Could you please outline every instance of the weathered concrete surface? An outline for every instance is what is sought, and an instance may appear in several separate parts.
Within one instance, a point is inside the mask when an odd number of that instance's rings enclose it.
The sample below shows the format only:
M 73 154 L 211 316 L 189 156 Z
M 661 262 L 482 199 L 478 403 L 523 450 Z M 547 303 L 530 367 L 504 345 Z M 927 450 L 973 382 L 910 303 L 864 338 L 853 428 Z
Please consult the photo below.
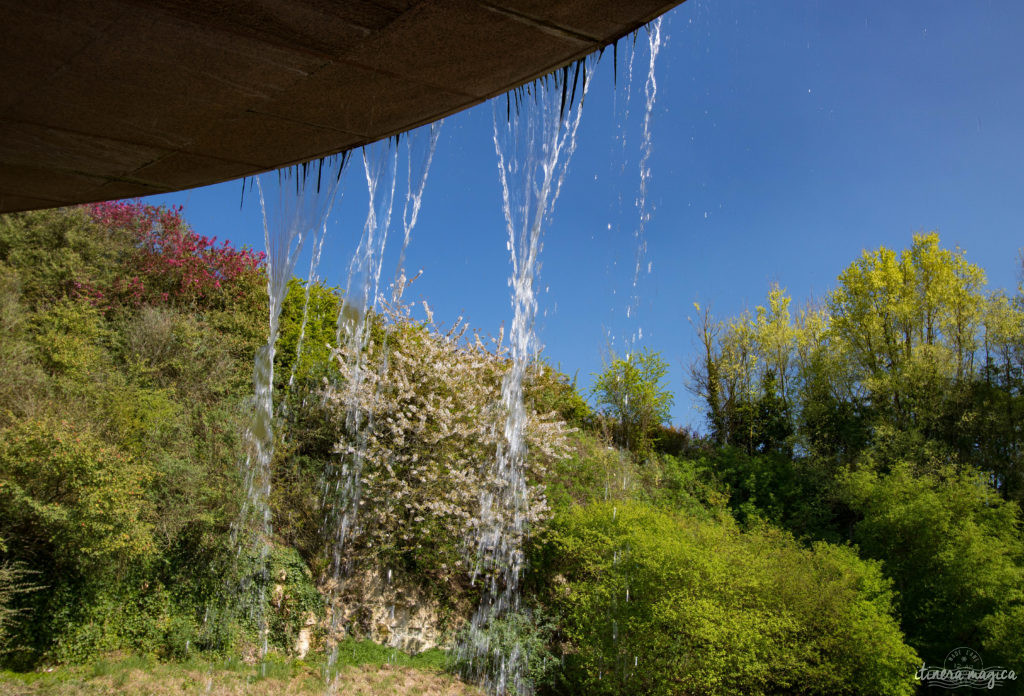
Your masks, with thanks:
M 683 0 L 164 0 L 0 0 L 0 212 L 150 194 L 214 183 L 350 149 L 428 123 L 502 93 L 594 51 L 635 30 Z

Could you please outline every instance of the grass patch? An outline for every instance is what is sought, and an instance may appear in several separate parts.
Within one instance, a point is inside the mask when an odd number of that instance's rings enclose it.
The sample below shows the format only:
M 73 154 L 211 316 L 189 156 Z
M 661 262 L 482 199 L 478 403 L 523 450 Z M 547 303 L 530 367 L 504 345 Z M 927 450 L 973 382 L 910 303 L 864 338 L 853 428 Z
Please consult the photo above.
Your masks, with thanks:
M 336 667 L 371 665 L 378 666 L 389 665 L 415 668 L 430 671 L 444 671 L 448 665 L 448 656 L 445 651 L 435 648 L 414 655 L 367 640 L 361 641 L 346 639 L 339 643 Z
M 272 653 L 259 664 L 248 664 L 237 657 L 207 661 L 196 657 L 180 662 L 161 662 L 147 655 L 109 655 L 87 665 L 50 667 L 34 672 L 0 672 L 0 696 L 114 696 L 200 694 L 211 696 L 291 696 L 322 695 L 325 691 L 326 656 L 318 654 L 307 660 L 292 659 Z M 336 692 L 356 696 L 479 696 L 479 691 L 447 673 L 448 658 L 445 651 L 434 649 L 413 656 L 369 641 L 344 640 L 339 644 L 337 661 L 332 672 Z

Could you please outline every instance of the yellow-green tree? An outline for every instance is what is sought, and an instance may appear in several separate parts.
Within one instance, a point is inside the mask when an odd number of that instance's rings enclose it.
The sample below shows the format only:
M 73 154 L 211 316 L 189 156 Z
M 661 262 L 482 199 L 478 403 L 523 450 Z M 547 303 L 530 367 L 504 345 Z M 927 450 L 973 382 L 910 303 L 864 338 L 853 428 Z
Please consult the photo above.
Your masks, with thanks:
M 615 438 L 642 459 L 651 451 L 656 429 L 668 421 L 674 398 L 665 382 L 668 371 L 668 364 L 659 353 L 645 350 L 631 353 L 623 358 L 614 358 L 602 373 L 595 375 L 595 382 L 591 391 L 599 411 L 615 421 Z

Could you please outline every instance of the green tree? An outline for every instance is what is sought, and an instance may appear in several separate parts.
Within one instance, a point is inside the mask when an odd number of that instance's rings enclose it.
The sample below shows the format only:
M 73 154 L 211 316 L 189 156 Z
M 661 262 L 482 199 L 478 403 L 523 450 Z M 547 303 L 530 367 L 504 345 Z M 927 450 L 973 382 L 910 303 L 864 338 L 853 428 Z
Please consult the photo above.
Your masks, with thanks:
M 321 283 L 309 284 L 297 278 L 292 278 L 288 283 L 282 307 L 276 353 L 275 377 L 280 384 L 289 386 L 296 380 L 318 382 L 324 371 L 333 369 L 330 350 L 337 342 L 336 338 L 338 317 L 343 305 L 340 295 L 336 289 L 327 287 Z
M 642 458 L 651 453 L 657 428 L 668 421 L 674 398 L 665 383 L 669 365 L 658 353 L 645 350 L 628 354 L 625 358 L 614 358 L 602 373 L 595 375 L 595 382 L 591 392 L 600 413 L 616 421 L 615 435 L 618 442 Z
M 713 438 L 719 444 L 743 447 L 750 454 L 799 450 L 838 466 L 851 464 L 868 448 L 883 466 L 909 455 L 920 461 L 950 457 L 982 467 L 995 475 L 994 482 L 1006 497 L 1018 498 L 1024 490 L 1024 451 L 1019 423 L 1024 403 L 1024 304 L 1020 296 L 984 292 L 985 274 L 958 249 L 943 249 L 936 233 L 914 235 L 910 248 L 866 251 L 839 275 L 838 285 L 822 303 L 791 316 L 789 297 L 773 286 L 762 306 L 727 321 L 713 321 L 706 309 L 696 328 L 704 350 L 700 360 L 692 369 L 691 389 L 705 400 Z
M 757 307 L 754 316 L 747 312 L 728 322 L 715 322 L 706 308 L 702 311 L 697 328 L 703 351 L 700 360 L 691 367 L 690 390 L 705 401 L 713 438 L 718 444 L 742 447 L 749 453 L 790 452 L 793 428 L 791 407 L 796 361 L 795 350 L 799 333 L 790 316 L 789 307 L 791 299 L 776 285 L 770 291 L 765 305 Z
M 829 297 L 830 330 L 834 347 L 848 354 L 855 379 L 867 392 L 877 416 L 901 429 L 916 429 L 926 437 L 941 437 L 949 419 L 956 420 L 964 409 L 963 387 L 974 375 L 974 361 L 983 315 L 985 274 L 980 268 L 967 262 L 962 251 L 941 249 L 938 234 L 914 235 L 911 247 L 899 253 L 884 247 L 864 255 L 840 274 L 838 287 Z

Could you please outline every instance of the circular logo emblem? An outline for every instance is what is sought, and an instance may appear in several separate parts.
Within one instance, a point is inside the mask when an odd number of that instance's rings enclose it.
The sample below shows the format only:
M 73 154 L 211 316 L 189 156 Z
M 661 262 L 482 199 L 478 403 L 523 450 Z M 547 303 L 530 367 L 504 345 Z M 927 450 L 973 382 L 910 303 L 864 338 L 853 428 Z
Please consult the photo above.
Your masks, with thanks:
M 973 649 L 966 647 L 958 647 L 948 653 L 943 664 L 944 668 L 951 670 L 968 670 L 972 669 L 979 670 L 983 668 L 983 662 L 981 656 Z

